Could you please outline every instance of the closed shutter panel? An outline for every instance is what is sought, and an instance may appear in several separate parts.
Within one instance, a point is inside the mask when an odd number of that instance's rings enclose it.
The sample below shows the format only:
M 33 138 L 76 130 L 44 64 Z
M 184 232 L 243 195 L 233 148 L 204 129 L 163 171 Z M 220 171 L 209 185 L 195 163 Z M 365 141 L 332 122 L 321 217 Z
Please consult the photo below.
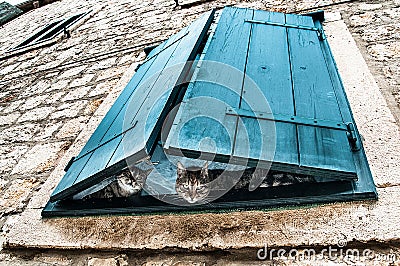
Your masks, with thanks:
M 167 152 L 173 154 L 183 154 L 189 157 L 197 157 L 201 154 L 204 159 L 225 162 L 246 162 L 250 165 L 272 163 L 272 169 L 295 173 L 340 179 L 357 179 L 352 148 L 348 138 L 351 121 L 349 107 L 338 104 L 344 92 L 337 80 L 332 77 L 321 47 L 324 37 L 323 31 L 315 26 L 312 17 L 236 8 L 226 8 L 222 13 L 214 36 L 205 52 L 204 61 L 189 87 L 165 144 Z M 236 68 L 238 72 L 224 73 L 215 69 L 211 70 L 207 61 L 216 62 Z M 220 79 L 229 80 L 230 88 L 204 81 L 216 81 Z M 197 99 L 205 97 L 212 99 L 209 104 Z M 275 147 L 275 153 L 271 155 L 270 147 Z M 251 80 L 260 88 L 254 89 Z M 264 103 L 264 98 L 269 103 L 269 109 Z M 222 104 L 212 104 L 215 99 Z
M 133 77 L 102 121 L 78 156 L 72 162 L 65 175 L 51 195 L 51 202 L 66 198 L 100 182 L 109 174 L 120 170 L 126 166 L 126 157 L 136 161 L 145 158 L 154 145 L 162 123 L 176 95 L 179 91 L 179 87 L 174 85 L 180 84 L 185 78 L 190 67 L 190 60 L 194 59 L 198 49 L 205 36 L 213 18 L 213 12 L 208 12 L 195 22 L 156 48 L 149 54 L 148 58 Z M 174 71 L 164 70 L 172 67 Z

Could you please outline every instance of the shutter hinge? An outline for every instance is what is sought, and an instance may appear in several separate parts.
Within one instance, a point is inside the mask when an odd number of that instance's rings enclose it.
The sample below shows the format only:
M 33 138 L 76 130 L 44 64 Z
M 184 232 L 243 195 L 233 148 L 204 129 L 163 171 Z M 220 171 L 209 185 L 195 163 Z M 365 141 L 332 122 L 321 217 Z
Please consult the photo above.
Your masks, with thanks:
M 318 28 L 317 33 L 319 40 L 322 41 L 326 39 L 326 36 L 323 29 L 322 28 Z
M 359 151 L 360 149 L 359 140 L 357 139 L 355 129 L 353 124 L 352 123 L 348 123 L 346 124 L 347 128 L 347 135 L 352 151 Z
M 135 69 L 134 71 L 137 72 L 138 70 L 143 64 L 138 64 Z
M 276 114 L 269 113 L 265 112 L 255 112 L 247 110 L 241 109 L 235 109 L 227 106 L 226 111 L 226 115 L 230 115 L 234 116 L 254 118 L 256 119 L 267 120 L 271 121 L 288 123 L 298 125 L 313 126 L 311 127 L 325 128 L 344 131 L 348 131 L 347 125 L 340 121 L 325 120 L 312 118 L 301 117 L 292 115 Z
M 65 172 L 67 172 L 70 167 L 73 163 L 76 157 L 74 155 L 67 164 L 64 169 Z
M 296 25 L 291 24 L 281 23 L 266 21 L 251 20 L 245 19 L 245 22 L 259 24 L 263 24 L 268 25 L 281 27 L 292 28 L 300 30 L 305 30 L 314 31 L 316 32 L 318 37 L 321 41 L 326 39 L 326 36 L 322 28 L 312 27 L 308 26 Z
M 147 57 L 149 55 L 152 50 L 158 46 L 159 45 L 150 45 L 152 46 L 148 46 L 143 49 L 143 50 Z

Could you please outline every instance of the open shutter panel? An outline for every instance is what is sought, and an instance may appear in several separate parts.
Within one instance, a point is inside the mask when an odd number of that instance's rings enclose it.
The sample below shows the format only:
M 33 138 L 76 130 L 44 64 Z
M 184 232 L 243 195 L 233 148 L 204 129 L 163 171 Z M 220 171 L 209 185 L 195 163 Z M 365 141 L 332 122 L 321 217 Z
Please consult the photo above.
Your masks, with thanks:
M 205 53 L 203 63 L 189 86 L 165 144 L 165 148 L 168 153 L 197 158 L 201 154 L 204 158 L 224 162 L 230 160 L 239 162 L 249 160 L 249 165 L 253 165 L 272 162 L 272 169 L 302 174 L 341 179 L 357 179 L 352 150 L 348 137 L 352 125 L 347 125 L 351 120 L 348 116 L 349 110 L 347 105 L 344 116 L 337 101 L 343 97 L 343 90 L 337 80 L 331 77 L 321 46 L 324 36 L 322 28 L 315 26 L 312 17 L 235 8 L 225 8 L 222 13 L 214 35 Z M 206 61 L 213 61 L 228 65 L 245 74 L 228 76 L 232 73 L 222 73 L 217 69 L 211 70 Z M 230 81 L 230 89 L 203 80 L 218 80 L 219 77 Z M 202 96 L 217 100 L 223 104 L 206 104 L 198 99 Z M 274 156 L 267 152 L 271 145 L 276 147 Z M 252 79 L 260 90 L 254 90 L 251 84 Z M 263 98 L 267 100 L 270 108 L 263 104 Z M 214 120 L 204 118 L 208 116 Z
M 51 202 L 69 197 L 102 181 L 109 174 L 126 167 L 125 159 L 139 160 L 147 157 L 154 145 L 163 121 L 179 91 L 179 84 L 185 79 L 191 67 L 190 61 L 194 59 L 212 21 L 214 11 L 205 14 L 199 19 L 154 49 L 140 67 L 104 118 L 85 146 L 69 167 L 66 173 L 50 197 Z

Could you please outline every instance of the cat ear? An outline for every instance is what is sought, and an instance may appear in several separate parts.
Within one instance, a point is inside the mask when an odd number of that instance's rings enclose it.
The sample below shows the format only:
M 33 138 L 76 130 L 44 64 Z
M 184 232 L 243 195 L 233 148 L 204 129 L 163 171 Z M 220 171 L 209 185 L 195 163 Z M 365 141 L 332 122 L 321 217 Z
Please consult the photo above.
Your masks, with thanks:
M 178 174 L 180 174 L 184 172 L 185 170 L 185 169 L 183 165 L 179 160 L 177 163 L 177 170 Z

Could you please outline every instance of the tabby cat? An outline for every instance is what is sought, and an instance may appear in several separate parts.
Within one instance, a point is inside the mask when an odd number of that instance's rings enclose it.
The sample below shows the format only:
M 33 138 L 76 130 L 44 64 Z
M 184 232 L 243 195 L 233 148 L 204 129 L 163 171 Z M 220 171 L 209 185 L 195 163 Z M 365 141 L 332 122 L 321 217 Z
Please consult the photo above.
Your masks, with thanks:
M 185 168 L 181 162 L 177 162 L 177 177 L 175 187 L 177 194 L 189 203 L 195 203 L 206 199 L 211 190 L 226 190 L 232 188 L 237 190 L 239 189 L 248 188 L 251 179 L 254 177 L 264 179 L 259 187 L 268 187 L 288 185 L 307 182 L 311 183 L 316 182 L 313 177 L 304 175 L 296 175 L 288 173 L 274 171 L 270 171 L 263 169 L 248 168 L 241 171 L 226 171 L 221 169 L 209 170 L 208 167 L 208 163 L 206 162 L 203 167 L 191 167 Z
M 142 190 L 147 177 L 153 169 L 147 170 L 142 170 L 138 168 L 131 169 L 127 168 L 118 174 L 113 176 L 112 181 L 106 186 L 93 193 L 87 195 L 83 197 L 83 199 L 100 198 L 111 198 L 128 197 L 138 193 Z

